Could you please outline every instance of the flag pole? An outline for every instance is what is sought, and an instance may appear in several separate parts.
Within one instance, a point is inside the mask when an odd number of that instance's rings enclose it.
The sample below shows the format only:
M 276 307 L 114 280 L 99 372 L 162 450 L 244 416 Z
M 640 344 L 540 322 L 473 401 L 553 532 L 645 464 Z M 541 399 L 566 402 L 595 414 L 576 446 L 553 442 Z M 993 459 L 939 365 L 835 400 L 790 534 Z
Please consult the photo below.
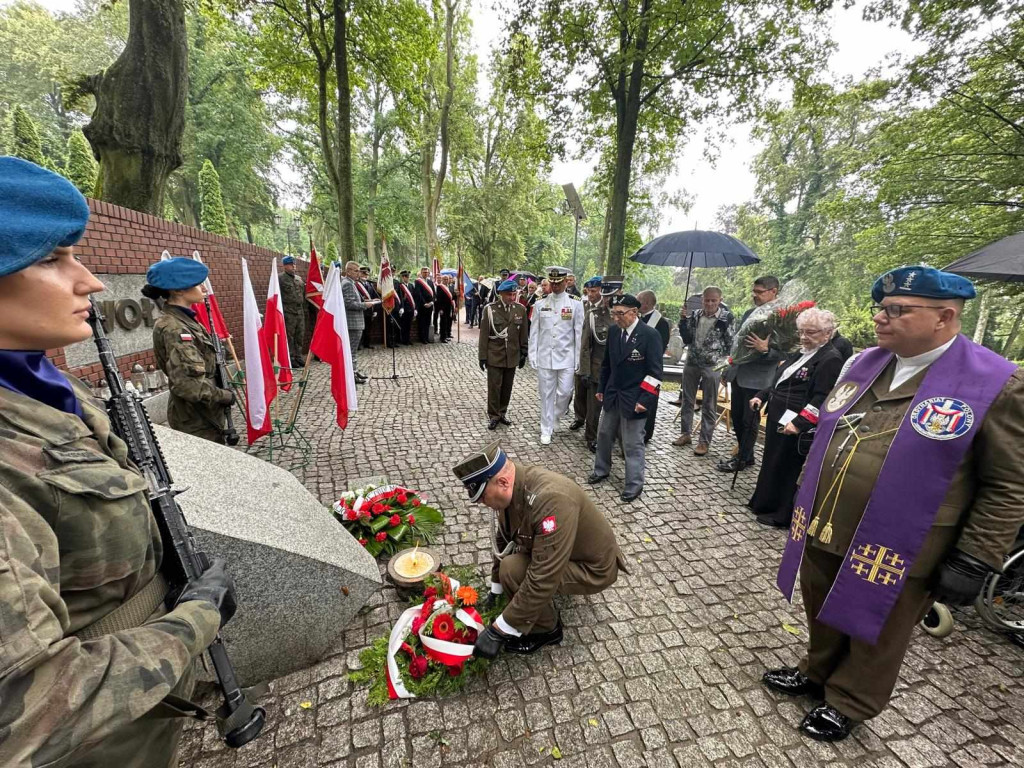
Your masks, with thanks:
M 307 353 L 303 369 L 302 377 L 299 382 L 299 391 L 296 396 L 294 402 L 291 415 L 288 423 L 294 425 L 301 400 L 308 381 L 309 371 L 311 361 L 313 354 L 311 348 Z
M 388 313 L 384 306 L 382 300 L 381 304 L 382 316 L 383 344 L 383 348 L 386 349 L 388 348 L 387 341 L 387 325 Z
M 236 366 L 236 370 L 241 370 L 241 365 L 232 341 L 232 336 L 228 335 L 225 340 L 234 362 Z

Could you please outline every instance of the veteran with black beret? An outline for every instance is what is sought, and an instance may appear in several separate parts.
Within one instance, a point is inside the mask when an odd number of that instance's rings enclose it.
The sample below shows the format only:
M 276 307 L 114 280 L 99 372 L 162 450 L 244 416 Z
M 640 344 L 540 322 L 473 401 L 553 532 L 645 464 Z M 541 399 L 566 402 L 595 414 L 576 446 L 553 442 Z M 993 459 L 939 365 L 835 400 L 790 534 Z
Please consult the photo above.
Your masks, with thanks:
M 171 611 L 164 607 L 166 585 L 159 576 L 164 550 L 148 498 L 149 485 L 128 458 L 127 446 L 113 430 L 105 408 L 82 382 L 56 369 L 44 350 L 91 342 L 90 297 L 105 287 L 76 257 L 74 247 L 85 232 L 90 212 L 85 199 L 68 180 L 25 160 L 0 156 L 0 526 L 4 551 L 0 559 L 0 758 L 1 766 L 73 766 L 80 768 L 158 768 L 177 764 L 177 746 L 184 720 L 161 716 L 160 703 L 170 693 L 187 697 L 192 691 L 195 662 L 231 615 L 225 600 L 210 595 L 230 593 L 229 579 L 220 566 L 187 586 Z
M 844 739 L 856 723 L 879 715 L 888 704 L 915 627 L 934 601 L 958 605 L 973 603 L 989 574 L 1000 567 L 1024 520 L 1024 371 L 959 333 L 965 300 L 975 297 L 974 286 L 963 277 L 918 264 L 893 270 L 878 278 L 871 292 L 877 345 L 852 357 L 820 407 L 804 414 L 817 427 L 794 503 L 793 516 L 778 578 L 779 589 L 790 600 L 798 580 L 809 627 L 808 649 L 798 666 L 767 671 L 762 680 L 770 688 L 788 695 L 810 695 L 819 702 L 799 726 L 811 738 L 828 741 Z
M 190 258 L 178 257 L 157 262 L 149 267 L 142 293 L 157 303 L 163 313 L 154 324 L 153 333 L 154 352 L 158 367 L 167 375 L 169 383 L 168 424 L 174 429 L 217 442 L 225 442 L 226 408 L 235 401 L 233 391 L 217 387 L 215 350 L 210 334 L 198 319 L 193 305 L 203 303 L 205 295 L 203 284 L 209 274 L 206 265 Z
M 503 649 L 525 655 L 562 640 L 562 626 L 552 601 L 555 594 L 597 594 L 615 582 L 625 565 L 610 524 L 583 489 L 567 477 L 543 468 L 510 461 L 497 441 L 473 453 L 453 468 L 454 474 L 465 485 L 470 499 L 493 509 L 494 556 L 491 579 L 491 595 L 506 593 L 511 598 L 500 616 L 477 638 L 475 655 L 492 659 Z

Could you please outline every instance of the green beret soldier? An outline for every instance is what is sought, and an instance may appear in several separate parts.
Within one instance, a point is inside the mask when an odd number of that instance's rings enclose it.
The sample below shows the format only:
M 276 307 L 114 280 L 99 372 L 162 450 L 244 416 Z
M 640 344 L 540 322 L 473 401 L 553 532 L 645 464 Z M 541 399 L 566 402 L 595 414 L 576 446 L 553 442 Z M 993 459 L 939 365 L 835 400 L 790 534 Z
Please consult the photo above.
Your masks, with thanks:
M 156 768 L 176 765 L 182 720 L 168 718 L 160 702 L 170 693 L 187 698 L 193 687 L 194 663 L 234 611 L 233 587 L 220 561 L 186 587 L 170 612 L 164 606 L 166 583 L 159 575 L 164 550 L 148 498 L 148 484 L 129 460 L 126 445 L 113 431 L 105 408 L 80 381 L 58 371 L 43 351 L 90 339 L 90 295 L 102 291 L 104 285 L 76 259 L 73 247 L 85 231 L 89 211 L 85 200 L 69 181 L 24 160 L 0 156 L 0 528 L 3 553 L 0 566 L 0 765 L 93 768 Z M 148 617 L 137 621 L 123 618 L 126 613 Z
M 208 274 L 206 265 L 192 259 L 179 257 L 160 261 L 151 265 L 147 272 L 147 283 L 142 290 L 143 295 L 157 302 L 162 312 L 153 327 L 154 352 L 158 366 L 167 376 L 169 383 L 168 423 L 173 429 L 216 442 L 223 442 L 226 425 L 226 407 L 235 402 L 233 391 L 218 387 L 216 377 L 216 356 L 212 338 L 197 317 L 191 305 L 203 302 L 205 295 L 203 284 Z
M 610 524 L 579 485 L 564 476 L 541 467 L 523 465 L 509 460 L 497 441 L 467 457 L 452 470 L 465 486 L 471 502 L 479 502 L 493 509 L 497 520 L 489 602 L 498 594 L 507 593 L 511 599 L 501 615 L 477 639 L 475 655 L 493 659 L 503 647 L 508 651 L 525 655 L 562 640 L 562 626 L 552 601 L 555 593 L 588 595 L 599 593 L 615 582 L 620 570 L 627 571 Z
M 1024 370 L 960 334 L 964 301 L 975 296 L 974 286 L 963 277 L 924 266 L 907 266 L 888 272 L 876 281 L 872 293 L 877 345 L 850 359 L 822 406 L 805 414 L 817 427 L 794 503 L 793 517 L 777 583 L 790 600 L 798 580 L 809 625 L 808 649 L 798 666 L 771 670 L 762 676 L 766 686 L 788 695 L 810 695 L 821 702 L 806 715 L 799 728 L 814 740 L 835 741 L 845 738 L 856 723 L 879 715 L 888 704 L 915 627 L 935 601 L 961 606 L 975 601 L 991 571 L 999 569 L 1024 520 Z

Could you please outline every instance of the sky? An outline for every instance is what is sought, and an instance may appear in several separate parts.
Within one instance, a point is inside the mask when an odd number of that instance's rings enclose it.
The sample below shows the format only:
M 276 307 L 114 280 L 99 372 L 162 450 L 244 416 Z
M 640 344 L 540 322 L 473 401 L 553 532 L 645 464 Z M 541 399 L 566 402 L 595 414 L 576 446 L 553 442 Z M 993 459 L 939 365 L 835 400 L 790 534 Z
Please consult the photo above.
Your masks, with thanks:
M 701 130 L 681 148 L 674 172 L 667 183 L 667 192 L 686 191 L 693 202 L 688 212 L 669 207 L 659 211 L 659 228 L 651 236 L 686 229 L 711 229 L 714 225 L 716 213 L 722 206 L 747 202 L 753 197 L 756 183 L 750 166 L 760 146 L 751 137 L 750 124 L 736 124 L 726 130 L 726 143 L 719 147 L 718 159 L 713 162 L 705 157 L 705 132 Z M 831 58 L 829 71 L 834 82 L 846 77 L 860 78 L 869 70 L 883 65 L 896 53 L 914 52 L 914 42 L 902 31 L 884 24 L 863 21 L 860 8 L 834 8 L 831 12 L 831 34 L 838 47 Z M 499 0 L 472 0 L 473 41 L 480 65 L 479 91 L 483 95 L 489 93 L 486 77 L 486 65 L 494 48 L 500 44 L 502 29 L 498 13 L 494 10 Z M 595 158 L 568 158 L 553 165 L 550 179 L 557 184 L 573 183 L 579 188 L 591 172 Z M 75 0 L 38 0 L 53 12 L 74 10 Z M 301 188 L 300 180 L 290 168 L 281 167 L 281 175 L 287 187 Z M 298 200 L 290 200 L 292 195 L 285 192 L 285 204 L 299 204 Z M 1 6 L 9 0 L 0 0 Z

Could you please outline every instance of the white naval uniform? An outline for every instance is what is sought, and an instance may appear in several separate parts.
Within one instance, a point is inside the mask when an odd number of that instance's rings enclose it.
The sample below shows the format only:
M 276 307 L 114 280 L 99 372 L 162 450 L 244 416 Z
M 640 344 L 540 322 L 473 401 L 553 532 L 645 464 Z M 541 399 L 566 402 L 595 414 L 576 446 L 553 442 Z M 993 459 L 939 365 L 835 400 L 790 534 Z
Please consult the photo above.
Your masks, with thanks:
M 584 322 L 584 309 L 582 300 L 566 292 L 552 293 L 535 303 L 530 325 L 529 354 L 530 365 L 537 371 L 541 409 L 541 435 L 550 437 L 558 419 L 566 410 L 573 392 L 574 374 L 579 366 L 581 341 Z

